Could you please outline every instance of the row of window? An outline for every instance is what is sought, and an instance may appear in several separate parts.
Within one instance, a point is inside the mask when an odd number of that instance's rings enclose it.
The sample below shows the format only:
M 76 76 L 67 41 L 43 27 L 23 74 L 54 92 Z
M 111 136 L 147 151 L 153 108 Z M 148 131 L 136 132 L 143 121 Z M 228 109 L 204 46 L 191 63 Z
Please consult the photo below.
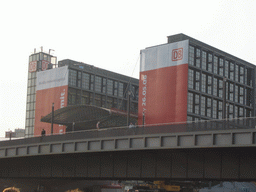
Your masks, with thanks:
M 223 98 L 223 78 L 209 74 L 205 73 L 200 73 L 200 71 L 192 69 L 189 69 L 188 74 L 188 87 L 189 89 L 193 89 L 197 91 L 218 97 Z M 226 99 L 230 100 L 230 101 L 238 103 L 249 106 L 252 106 L 252 95 L 253 91 L 251 88 L 244 86 L 236 84 L 234 82 L 227 80 L 226 83 Z
M 27 126 L 25 127 L 34 127 L 34 118 L 27 118 L 26 121 Z
M 35 110 L 36 92 L 36 72 L 31 72 L 33 73 L 28 73 L 27 98 L 26 109 L 26 113 L 25 130 L 25 134 L 28 138 L 28 136 L 32 136 L 34 133 L 34 126 Z
M 200 116 L 216 119 L 223 119 L 224 116 L 223 111 L 223 101 L 218 99 L 213 98 L 202 95 L 200 95 L 196 93 L 188 92 L 188 98 L 187 109 L 188 113 L 193 113 Z M 246 108 L 242 106 L 237 105 L 230 103 L 226 103 L 226 117 L 231 118 L 245 117 L 249 117 L 253 114 L 250 112 L 252 112 L 250 108 Z
M 252 74 L 253 70 L 252 68 L 248 68 L 242 65 L 236 64 L 235 62 L 226 60 L 219 56 L 213 55 L 212 53 L 201 50 L 192 46 L 189 46 L 189 65 L 191 65 L 199 68 L 205 71 L 216 74 L 222 76 L 224 76 L 229 79 L 246 85 L 252 86 Z
M 57 62 L 57 58 L 46 54 L 41 52 L 40 53 L 34 54 L 29 57 L 29 62 L 34 61 L 40 61 L 44 60 L 49 62 L 53 64 L 56 64 Z
M 127 101 L 122 99 L 118 99 L 113 97 L 108 96 L 99 94 L 94 94 L 90 92 L 69 88 L 68 95 L 68 105 L 83 104 L 89 105 L 93 105 L 106 108 L 114 108 L 126 111 L 127 109 Z M 135 113 L 137 113 L 138 109 L 138 105 L 137 102 L 132 102 L 131 105 L 131 111 Z
M 118 97 L 126 97 L 127 89 L 128 89 L 127 84 L 127 83 L 120 82 L 110 79 L 109 79 L 99 76 L 83 72 L 70 69 L 69 72 L 69 85 L 75 87 L 81 88 L 87 90 L 95 91 L 96 92 Z M 131 89 L 134 94 L 133 100 L 138 100 L 138 93 L 139 89 L 138 86 L 131 85 Z
M 25 127 L 25 136 L 28 137 L 33 137 L 34 135 L 34 130 L 33 132 L 34 128 L 32 127 Z

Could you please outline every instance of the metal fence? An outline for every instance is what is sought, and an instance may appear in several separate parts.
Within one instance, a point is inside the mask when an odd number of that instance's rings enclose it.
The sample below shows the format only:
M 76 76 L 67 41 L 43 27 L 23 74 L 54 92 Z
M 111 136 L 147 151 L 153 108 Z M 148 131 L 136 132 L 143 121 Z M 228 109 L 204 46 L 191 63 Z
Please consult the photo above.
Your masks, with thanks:
M 214 120 L 191 122 L 185 122 L 165 124 L 147 125 L 133 126 L 132 128 L 126 127 L 114 127 L 116 128 L 86 130 L 82 131 L 68 132 L 64 134 L 58 134 L 42 136 L 37 136 L 30 138 L 26 138 L 0 142 L 0 147 L 10 145 L 16 145 L 29 144 L 43 142 L 52 142 L 72 140 L 87 139 L 93 138 L 116 137 L 140 135 L 160 134 L 165 133 L 191 132 L 196 131 L 214 131 L 221 130 L 244 129 L 255 129 L 255 121 L 256 117 L 250 118 L 245 118 L 230 119 L 220 120 Z

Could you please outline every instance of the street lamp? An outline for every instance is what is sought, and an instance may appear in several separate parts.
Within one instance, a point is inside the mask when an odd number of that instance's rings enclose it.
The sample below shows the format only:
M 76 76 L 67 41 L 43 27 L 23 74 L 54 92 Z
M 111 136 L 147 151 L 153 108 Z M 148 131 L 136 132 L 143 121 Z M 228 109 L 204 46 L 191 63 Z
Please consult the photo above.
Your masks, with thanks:
M 53 129 L 54 115 L 54 103 L 52 103 L 52 111 L 51 124 L 51 136 L 53 133 Z

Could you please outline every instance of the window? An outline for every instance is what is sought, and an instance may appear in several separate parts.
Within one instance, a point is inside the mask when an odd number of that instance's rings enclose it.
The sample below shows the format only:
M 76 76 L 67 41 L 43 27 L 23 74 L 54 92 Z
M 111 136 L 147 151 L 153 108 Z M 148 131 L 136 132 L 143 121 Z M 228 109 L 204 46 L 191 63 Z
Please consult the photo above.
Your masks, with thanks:
M 214 66 L 214 73 L 217 74 L 218 70 L 218 57 L 214 56 L 214 64 L 213 62 Z
M 240 87 L 239 94 L 239 103 L 242 104 L 244 103 L 244 88 L 242 87 Z
M 188 88 L 193 89 L 194 81 L 194 70 L 190 69 L 188 71 Z
M 138 111 L 138 104 L 133 102 L 131 104 L 131 110 L 133 113 L 137 113 Z
M 139 87 L 138 86 L 134 86 L 135 89 L 133 90 L 135 90 L 133 100 L 138 101 L 139 93 Z
M 127 109 L 127 101 L 125 100 L 121 100 L 119 99 L 118 109 L 126 111 Z
M 230 63 L 230 69 L 229 78 L 232 80 L 234 80 L 234 63 Z
M 253 69 L 249 68 L 247 68 L 246 73 L 246 77 L 245 75 L 246 82 L 244 83 L 250 86 L 252 86 L 252 77 Z
M 81 104 L 81 90 L 78 90 L 77 88 L 76 93 L 76 99 L 75 104 Z
M 201 96 L 201 115 L 204 116 L 205 116 L 205 110 L 206 102 L 205 104 L 206 99 L 205 96 Z
M 238 102 L 238 95 L 239 97 L 238 89 L 238 85 L 235 85 L 235 102 L 239 103 Z
M 86 105 L 92 104 L 92 98 L 90 101 L 90 94 L 93 94 L 85 91 L 83 91 L 82 94 L 81 100 L 81 104 L 85 104 L 83 105 L 87 104 Z
M 244 67 L 240 66 L 240 78 L 239 76 L 240 83 L 244 83 Z
M 113 95 L 113 80 L 108 79 L 107 82 L 107 94 L 109 95 Z
M 119 97 L 123 97 L 123 90 L 124 92 L 123 87 L 124 86 L 123 83 L 119 82 L 119 86 L 118 95 Z
M 112 109 L 113 103 L 113 98 L 111 97 L 107 97 L 107 100 L 106 107 L 110 109 L 111 107 Z
M 200 53 L 201 53 L 200 49 L 196 49 L 196 67 L 199 67 L 200 69 L 200 55 L 201 57 Z
M 245 98 L 247 98 L 245 103 L 246 103 L 247 106 L 252 106 L 253 93 L 252 89 L 247 88 L 246 91 L 245 89 L 246 94 Z
M 218 96 L 221 98 L 223 98 L 223 80 L 220 80 L 219 78 L 218 82 L 219 80 L 218 84 L 219 82 Z
M 207 117 L 211 117 L 211 105 L 212 107 L 211 102 L 211 98 L 207 98 Z
M 200 72 L 196 71 L 196 75 L 195 84 L 195 90 L 199 91 L 200 89 Z
M 223 59 L 220 58 L 219 61 L 219 69 L 218 74 L 222 76 L 223 76 Z
M 193 117 L 191 116 L 187 116 L 187 121 L 193 121 Z
M 189 65 L 195 66 L 194 65 L 194 53 L 195 55 L 194 50 L 195 48 L 191 46 L 189 46 Z
M 229 118 L 233 118 L 234 109 L 234 105 L 233 104 L 229 104 L 228 108 L 229 106 L 228 110 Z
M 82 89 L 86 89 L 89 90 L 90 84 L 90 75 L 87 73 L 82 73 Z
M 81 85 L 81 81 L 82 77 L 81 78 L 82 74 L 81 76 L 82 72 L 80 71 L 78 71 L 77 80 L 77 87 L 79 87 L 80 89 Z
M 68 104 L 73 105 L 77 104 L 76 103 L 76 90 L 71 88 L 69 88 L 68 91 Z
M 202 69 L 205 70 L 206 70 L 206 52 L 204 51 L 202 51 Z
M 207 70 L 210 72 L 212 72 L 212 54 L 209 54 L 208 52 L 208 64 L 207 68 L 208 66 Z
M 116 81 L 114 81 L 114 86 L 113 95 L 116 96 L 117 96 L 118 86 L 118 82 Z M 133 95 L 135 92 L 136 91 L 133 91 Z
M 195 114 L 199 114 L 199 95 L 197 94 L 195 94 Z
M 103 78 L 102 81 L 102 93 L 104 93 L 105 95 L 106 91 L 106 85 L 107 81 L 106 78 Z
M 193 113 L 193 93 L 190 93 L 189 91 L 188 96 L 188 105 L 187 103 L 188 110 L 187 108 L 188 112 Z
M 236 118 L 240 117 L 238 115 L 238 106 L 235 106 L 235 118 Z
M 76 86 L 77 84 L 77 71 L 70 69 L 69 72 L 69 85 L 72 86 Z
M 251 117 L 252 114 L 250 109 L 245 109 L 245 114 L 246 112 L 245 116 L 247 117 Z
M 222 101 L 218 101 L 218 119 L 223 119 L 222 113 L 223 114 L 222 110 L 223 106 L 223 102 Z
M 205 93 L 206 91 L 206 74 L 202 74 L 202 86 L 201 91 Z
M 244 117 L 244 111 L 243 107 L 239 107 L 239 117 Z
M 217 117 L 217 100 L 213 99 L 213 116 L 212 117 L 216 119 Z
M 94 90 L 94 75 L 90 75 L 90 90 Z
M 229 77 L 229 61 L 225 61 L 225 72 L 224 76 L 227 77 Z
M 217 86 L 218 88 L 217 83 L 217 78 L 214 77 L 213 80 L 213 95 L 216 96 L 217 96 Z
M 102 77 L 96 76 L 95 77 L 95 92 L 102 92 Z
M 234 84 L 232 83 L 230 83 L 229 90 L 229 99 L 230 101 L 234 101 Z
M 207 92 L 208 94 L 212 94 L 212 77 L 211 76 L 207 76 Z
M 97 94 L 95 94 L 95 105 L 101 107 L 102 106 L 101 101 L 101 95 Z
M 239 82 L 239 78 L 238 73 L 239 75 L 239 69 L 238 65 L 235 65 L 235 81 Z

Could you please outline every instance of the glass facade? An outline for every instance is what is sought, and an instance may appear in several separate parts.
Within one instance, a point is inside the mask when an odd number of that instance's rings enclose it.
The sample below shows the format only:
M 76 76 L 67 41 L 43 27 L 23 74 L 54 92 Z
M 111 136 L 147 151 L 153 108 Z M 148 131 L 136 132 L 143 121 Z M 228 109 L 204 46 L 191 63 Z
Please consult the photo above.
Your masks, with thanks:
M 34 128 L 35 112 L 36 92 L 36 88 L 37 72 L 40 71 L 50 69 L 55 67 L 56 66 L 57 58 L 46 53 L 40 52 L 36 53 L 29 56 L 29 68 L 27 86 L 27 94 L 26 109 L 25 130 L 25 137 L 33 137 L 34 135 Z M 48 64 L 46 66 L 45 62 L 46 63 Z M 34 64 L 33 66 L 30 64 Z
M 36 72 L 32 72 L 28 74 L 27 92 L 27 96 L 26 111 L 25 131 L 25 135 L 28 137 L 32 137 L 34 133 L 34 125 L 35 111 L 36 89 Z
M 127 93 L 130 86 L 131 96 L 131 104 L 130 108 L 132 113 L 136 113 L 137 115 L 138 109 L 138 103 L 139 81 L 135 79 L 135 83 L 129 83 L 129 79 L 126 77 L 127 80 L 125 80 L 124 76 L 119 75 L 110 77 L 108 74 L 104 75 L 101 75 L 100 72 L 86 70 L 84 67 L 79 67 L 81 68 L 74 67 L 75 62 L 70 62 L 73 63 L 69 65 L 69 77 L 68 100 L 68 105 L 73 105 L 82 104 L 93 105 L 106 108 L 112 108 L 124 111 L 128 110 L 127 109 Z M 111 71 L 107 73 L 112 73 Z
M 189 58 L 188 81 L 188 98 L 187 111 L 188 113 L 187 120 L 192 121 L 214 119 L 250 117 L 254 114 L 254 106 L 253 99 L 254 91 L 252 82 L 253 82 L 254 67 L 243 63 L 242 61 L 237 62 L 236 59 L 232 59 L 228 58 L 224 55 L 218 54 L 211 50 L 196 45 L 190 44 L 189 49 Z M 227 109 L 225 111 L 223 107 Z

